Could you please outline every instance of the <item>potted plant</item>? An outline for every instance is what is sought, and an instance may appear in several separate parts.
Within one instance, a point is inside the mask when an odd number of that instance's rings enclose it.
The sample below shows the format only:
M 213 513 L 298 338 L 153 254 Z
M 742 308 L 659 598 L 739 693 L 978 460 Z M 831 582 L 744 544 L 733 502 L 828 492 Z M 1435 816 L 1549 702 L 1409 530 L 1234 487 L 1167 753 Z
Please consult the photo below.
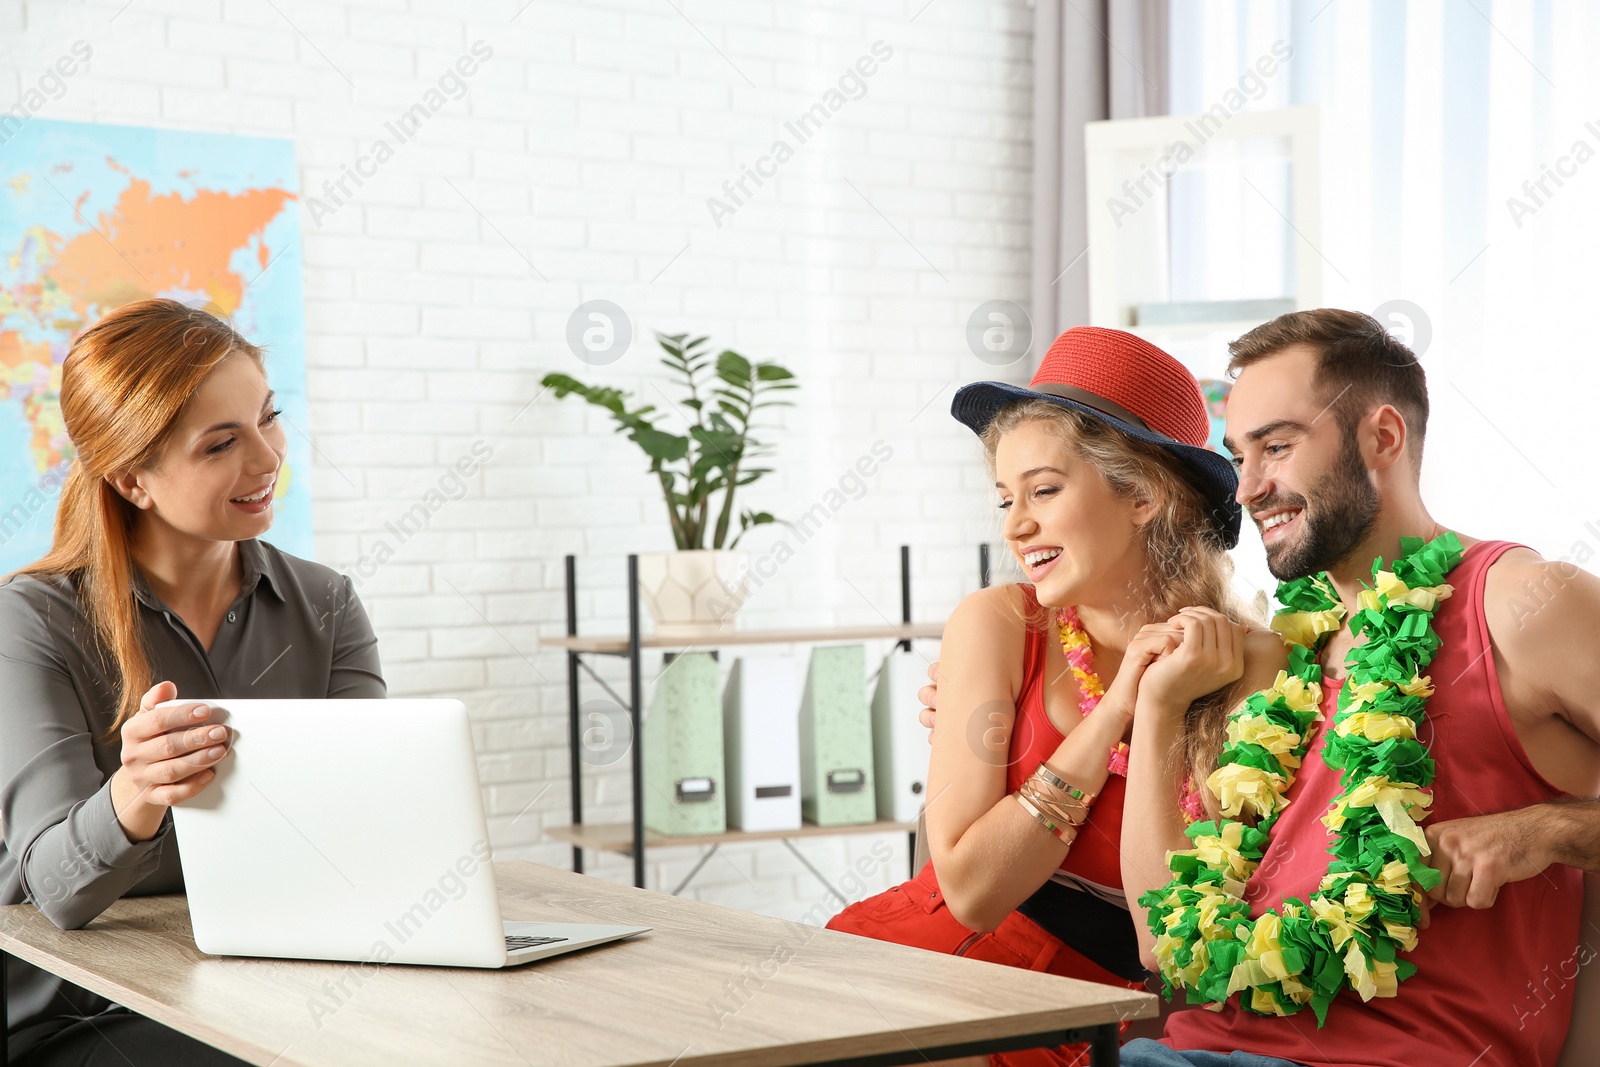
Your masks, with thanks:
M 736 492 L 772 471 L 758 464 L 772 449 L 752 436 L 758 414 L 767 409 L 793 405 L 779 395 L 798 387 L 791 372 L 773 362 L 752 362 L 731 349 L 713 355 L 706 336 L 655 334 L 664 354 L 662 360 L 686 393 L 676 408 L 686 426 L 680 435 L 656 424 L 660 414 L 653 403 L 634 406 L 630 395 L 615 387 L 586 385 L 563 373 L 549 372 L 541 382 L 559 398 L 574 394 L 607 411 L 622 432 L 643 450 L 662 491 L 677 552 L 639 555 L 640 592 L 655 621 L 658 635 L 668 637 L 703 636 L 730 625 L 742 597 L 748 563 L 734 548 L 749 529 L 776 521 L 768 511 L 735 510 Z

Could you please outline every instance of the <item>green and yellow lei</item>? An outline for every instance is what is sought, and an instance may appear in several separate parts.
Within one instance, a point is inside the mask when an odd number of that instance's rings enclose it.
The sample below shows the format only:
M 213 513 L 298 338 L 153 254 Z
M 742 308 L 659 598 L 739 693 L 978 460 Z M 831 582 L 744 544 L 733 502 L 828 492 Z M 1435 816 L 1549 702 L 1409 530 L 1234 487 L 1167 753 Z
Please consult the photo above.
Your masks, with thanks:
M 1189 1002 L 1219 1009 L 1237 992 L 1241 1009 L 1284 1016 L 1310 1005 L 1323 1026 L 1329 1005 L 1345 987 L 1364 998 L 1396 996 L 1398 984 L 1416 970 L 1396 954 L 1415 948 L 1422 893 L 1438 884 L 1440 874 L 1423 861 L 1430 849 L 1417 822 L 1427 814 L 1435 765 L 1417 735 L 1433 688 L 1424 671 L 1440 644 L 1430 622 L 1437 604 L 1454 591 L 1442 579 L 1457 565 L 1464 549 L 1454 532 L 1428 542 L 1406 537 L 1392 571 L 1373 563 L 1374 586 L 1361 591 L 1350 631 L 1367 639 L 1349 652 L 1348 675 L 1321 758 L 1341 772 L 1341 790 L 1322 820 L 1334 833 L 1329 870 L 1307 904 L 1296 897 L 1252 920 L 1245 893 L 1309 745 L 1309 728 L 1320 716 L 1322 671 L 1317 652 L 1344 621 L 1344 607 L 1325 574 L 1298 579 L 1278 586 L 1279 611 L 1271 624 L 1289 643 L 1289 669 L 1232 711 L 1218 768 L 1207 780 L 1225 818 L 1191 824 L 1186 831 L 1195 848 L 1167 855 L 1173 878 L 1164 888 L 1142 894 L 1166 996 L 1183 987 Z M 1248 810 L 1254 826 L 1240 819 Z

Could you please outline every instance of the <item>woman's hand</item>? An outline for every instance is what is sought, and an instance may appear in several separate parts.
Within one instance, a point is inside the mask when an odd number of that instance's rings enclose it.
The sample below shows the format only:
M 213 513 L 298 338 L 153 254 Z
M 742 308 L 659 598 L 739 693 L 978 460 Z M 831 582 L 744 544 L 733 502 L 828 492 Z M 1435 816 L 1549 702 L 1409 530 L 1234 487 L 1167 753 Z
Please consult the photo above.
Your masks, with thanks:
M 1195 700 L 1238 680 L 1244 672 L 1245 628 L 1214 609 L 1203 607 L 1187 607 L 1167 621 L 1164 629 L 1177 635 L 1170 651 L 1143 671 L 1138 690 L 1139 698 L 1156 700 L 1169 707 L 1186 708 Z
M 141 701 L 141 708 L 122 725 L 122 765 L 112 779 L 112 801 L 124 830 L 132 841 L 148 840 L 158 831 L 167 808 L 199 794 L 215 777 L 214 766 L 229 754 L 232 732 L 220 722 L 218 710 L 199 702 L 164 708 L 157 705 L 177 698 L 176 685 L 165 680 L 148 690 Z
M 1101 703 L 1117 709 L 1125 716 L 1132 717 L 1143 677 L 1152 665 L 1170 656 L 1181 643 L 1183 631 L 1168 624 L 1148 624 L 1141 627 L 1125 649 L 1120 665 Z

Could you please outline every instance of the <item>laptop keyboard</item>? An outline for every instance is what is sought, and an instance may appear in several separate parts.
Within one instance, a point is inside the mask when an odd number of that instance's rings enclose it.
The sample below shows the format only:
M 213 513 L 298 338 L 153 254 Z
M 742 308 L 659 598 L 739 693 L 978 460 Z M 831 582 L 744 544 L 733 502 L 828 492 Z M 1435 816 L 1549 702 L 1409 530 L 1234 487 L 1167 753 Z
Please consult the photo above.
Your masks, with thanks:
M 522 935 L 505 935 L 506 950 L 509 952 L 561 942 L 569 940 L 563 937 Z

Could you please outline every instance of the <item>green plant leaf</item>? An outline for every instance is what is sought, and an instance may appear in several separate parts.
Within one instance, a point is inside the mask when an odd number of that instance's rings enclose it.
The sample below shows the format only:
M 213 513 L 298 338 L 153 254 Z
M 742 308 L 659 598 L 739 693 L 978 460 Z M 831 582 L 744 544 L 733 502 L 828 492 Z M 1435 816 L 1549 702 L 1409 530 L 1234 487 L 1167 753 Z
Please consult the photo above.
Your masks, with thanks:
M 771 468 L 743 466 L 775 451 L 752 435 L 752 422 L 766 408 L 795 406 L 772 395 L 798 387 L 790 371 L 773 363 L 754 363 L 735 351 L 710 349 L 708 335 L 654 333 L 663 354 L 661 361 L 686 394 L 676 414 L 694 413 L 683 435 L 656 427 L 655 420 L 663 414 L 654 403 L 631 409 L 632 395 L 616 387 L 590 386 L 557 371 L 546 375 L 542 383 L 560 398 L 575 394 L 610 413 L 617 432 L 626 434 L 647 456 L 661 488 L 676 546 L 681 549 L 704 547 L 709 535 L 712 548 L 723 548 L 735 511 L 735 491 L 772 472 Z M 776 521 L 770 512 L 741 512 L 735 543 L 746 529 Z M 712 498 L 719 493 L 721 498 L 714 510 Z
M 740 530 L 728 547 L 731 548 L 735 547 L 744 534 L 754 527 L 774 523 L 778 520 L 770 513 L 766 512 L 755 512 L 747 510 L 740 515 Z
M 745 357 L 731 350 L 725 350 L 717 357 L 717 373 L 725 380 L 738 385 L 748 385 L 752 374 L 751 364 Z
M 635 430 L 630 436 L 656 463 L 680 461 L 687 455 L 690 439 L 662 431 L 646 426 Z

